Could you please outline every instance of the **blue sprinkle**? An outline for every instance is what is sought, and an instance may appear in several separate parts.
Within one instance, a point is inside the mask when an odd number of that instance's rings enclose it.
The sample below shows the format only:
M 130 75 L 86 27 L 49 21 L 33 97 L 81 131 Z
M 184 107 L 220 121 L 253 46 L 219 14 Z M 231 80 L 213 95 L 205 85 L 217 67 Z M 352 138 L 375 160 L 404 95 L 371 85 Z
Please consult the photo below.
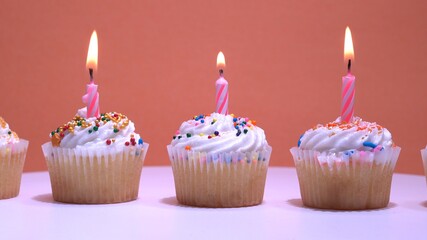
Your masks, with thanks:
M 367 141 L 365 142 L 363 142 L 363 146 L 367 147 L 376 148 L 377 146 L 377 145 L 371 142 Z
M 240 129 L 236 134 L 236 136 L 239 136 L 241 133 Z
M 354 155 L 354 150 L 350 150 L 343 153 L 346 154 L 344 155 L 351 156 L 353 153 Z
M 298 147 L 300 147 L 302 136 L 303 138 L 304 134 L 302 134 L 299 139 L 298 142 Z
M 237 118 L 233 118 L 233 122 L 237 122 L 238 119 Z
M 143 139 L 141 137 L 138 141 L 138 144 L 141 145 L 143 144 Z
M 206 122 L 202 119 L 201 122 L 202 123 Z

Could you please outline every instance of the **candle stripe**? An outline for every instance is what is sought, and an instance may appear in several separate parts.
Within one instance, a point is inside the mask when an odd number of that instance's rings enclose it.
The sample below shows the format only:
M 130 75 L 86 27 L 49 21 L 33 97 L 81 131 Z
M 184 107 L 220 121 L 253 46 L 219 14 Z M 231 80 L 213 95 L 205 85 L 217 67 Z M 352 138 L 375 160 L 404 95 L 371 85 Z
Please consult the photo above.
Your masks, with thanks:
M 350 97 L 347 100 L 346 98 L 346 103 L 344 107 L 343 108 L 343 116 L 352 116 L 353 114 L 353 109 L 354 107 L 352 103 L 354 102 L 354 92 L 352 92 Z
M 341 113 L 341 121 L 347 122 L 351 122 L 353 117 L 354 111 L 355 86 L 355 78 L 354 76 L 349 74 L 349 75 L 343 77 L 342 82 L 342 92 Z
M 354 99 L 354 85 L 352 84 L 348 84 L 346 85 L 350 87 L 347 87 L 347 91 L 344 96 L 343 94 L 343 99 L 342 104 L 345 106 L 342 106 L 342 112 L 346 112 L 349 106 L 350 106 Z
M 222 95 L 222 93 L 226 86 L 224 85 L 222 85 L 219 90 L 216 97 L 216 102 L 218 103 L 219 100 L 221 95 Z
M 87 112 L 86 116 L 87 118 L 92 117 L 99 117 L 100 113 L 99 108 L 99 93 L 97 92 L 97 88 L 98 86 L 92 83 L 87 85 L 87 94 L 83 96 L 83 102 L 86 104 L 87 108 Z
M 220 77 L 221 78 L 217 80 L 216 85 L 216 112 L 223 114 L 228 114 L 228 83 L 224 78 Z
M 226 101 L 225 99 L 225 101 L 222 101 L 222 103 L 220 107 L 218 112 L 221 113 L 228 114 L 228 91 L 225 96 Z

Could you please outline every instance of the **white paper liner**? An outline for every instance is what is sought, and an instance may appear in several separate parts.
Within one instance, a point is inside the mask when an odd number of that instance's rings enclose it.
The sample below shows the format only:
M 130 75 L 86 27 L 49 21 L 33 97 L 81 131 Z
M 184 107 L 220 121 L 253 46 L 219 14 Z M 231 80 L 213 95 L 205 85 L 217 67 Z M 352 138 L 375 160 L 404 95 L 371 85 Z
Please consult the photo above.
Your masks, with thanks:
M 267 171 L 272 149 L 269 145 L 264 150 L 242 153 L 237 152 L 221 153 L 211 153 L 190 151 L 173 147 L 169 144 L 167 148 L 171 162 L 173 171 L 177 198 L 180 204 L 203 207 L 240 207 L 260 204 L 262 202 Z
M 19 194 L 22 173 L 29 142 L 21 138 L 20 141 L 16 143 L 12 143 L 0 146 L 0 199 L 5 199 L 15 197 Z
M 43 152 L 45 156 L 47 163 L 51 181 L 53 198 L 57 201 L 72 203 L 114 203 L 135 200 L 138 195 L 140 177 L 144 160 L 148 149 L 148 142 L 141 145 L 123 147 L 114 145 L 94 148 L 90 147 L 89 148 L 83 147 L 69 148 L 53 147 L 50 141 L 42 145 Z
M 424 168 L 426 177 L 426 182 L 427 180 L 427 148 L 423 149 L 422 148 L 421 152 L 423 163 Z
M 398 158 L 401 149 L 398 147 L 387 148 L 376 152 L 369 152 L 353 150 L 352 154 L 320 152 L 309 150 L 300 150 L 297 146 L 290 150 L 293 156 L 298 176 L 302 200 L 306 206 L 317 208 L 351 210 L 370 209 L 386 207 L 389 201 L 392 174 Z

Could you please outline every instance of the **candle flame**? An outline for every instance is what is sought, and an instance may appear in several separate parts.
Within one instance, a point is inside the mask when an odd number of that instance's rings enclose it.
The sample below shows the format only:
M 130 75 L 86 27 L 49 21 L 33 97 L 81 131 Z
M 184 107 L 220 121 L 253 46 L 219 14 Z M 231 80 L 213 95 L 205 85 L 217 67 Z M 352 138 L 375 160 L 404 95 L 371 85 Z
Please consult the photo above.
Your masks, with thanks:
M 225 58 L 223 53 L 220 51 L 217 56 L 217 67 L 221 69 L 225 67 L 226 66 L 225 62 Z
M 97 70 L 98 54 L 98 43 L 97 34 L 95 30 L 94 30 L 91 36 L 88 52 L 86 66 L 89 69 Z
M 351 32 L 349 27 L 347 27 L 345 33 L 344 53 L 344 59 L 347 63 L 348 60 L 354 61 L 354 53 L 352 37 Z

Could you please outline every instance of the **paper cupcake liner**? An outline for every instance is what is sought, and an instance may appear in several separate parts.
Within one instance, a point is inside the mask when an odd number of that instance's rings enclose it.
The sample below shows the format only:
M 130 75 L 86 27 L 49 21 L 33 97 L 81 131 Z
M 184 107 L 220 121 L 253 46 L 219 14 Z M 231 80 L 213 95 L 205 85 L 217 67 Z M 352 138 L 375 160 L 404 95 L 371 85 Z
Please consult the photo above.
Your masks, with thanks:
M 389 201 L 393 170 L 397 161 L 400 151 L 400 147 L 395 147 L 376 152 L 368 152 L 353 150 L 351 154 L 345 153 L 338 153 L 340 154 L 303 150 L 296 147 L 291 149 L 297 172 L 303 204 L 309 207 L 325 209 L 350 210 L 375 209 L 386 207 Z
M 186 205 L 202 207 L 239 207 L 257 205 L 261 203 L 263 198 L 267 170 L 272 149 L 269 145 L 264 151 L 256 151 L 244 153 L 233 152 L 225 153 L 212 153 L 189 151 L 175 148 L 169 145 L 167 147 L 172 166 L 174 177 L 176 193 L 179 203 Z
M 149 146 L 146 142 L 141 146 L 122 147 L 108 146 L 104 147 L 88 148 L 83 147 L 71 148 L 52 147 L 51 142 L 41 145 L 47 162 L 51 183 L 53 196 L 54 200 L 61 202 L 87 204 L 93 204 L 116 203 L 135 200 L 138 196 L 140 179 L 143 163 Z
M 22 173 L 29 142 L 26 140 L 20 139 L 19 143 L 13 143 L 5 145 L 0 147 L 0 199 L 5 199 L 12 198 L 18 196 L 20 189 L 21 177 Z
M 427 147 L 426 149 L 422 149 L 421 152 L 423 163 L 424 168 L 426 177 L 426 183 L 427 181 Z

